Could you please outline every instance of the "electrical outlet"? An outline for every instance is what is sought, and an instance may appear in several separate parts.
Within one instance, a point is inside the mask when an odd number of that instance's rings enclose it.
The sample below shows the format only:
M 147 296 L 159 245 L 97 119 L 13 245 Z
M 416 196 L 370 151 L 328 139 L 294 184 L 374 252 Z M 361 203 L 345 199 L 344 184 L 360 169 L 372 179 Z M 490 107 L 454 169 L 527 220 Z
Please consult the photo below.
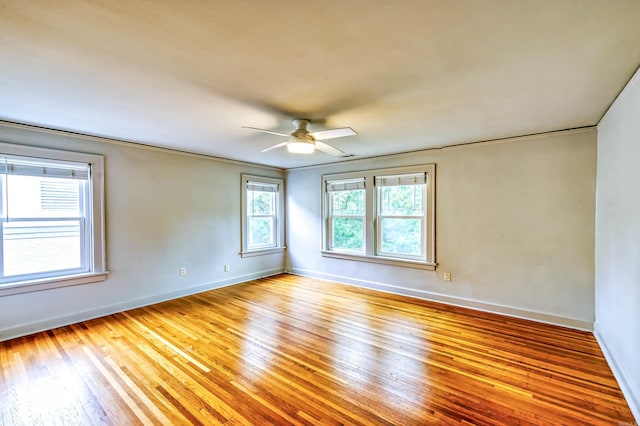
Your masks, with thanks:
M 229 272 L 230 270 L 230 266 L 229 264 L 225 264 L 224 266 L 224 270 L 225 272 Z
M 184 276 L 187 274 L 187 270 L 186 267 L 180 267 L 180 268 L 179 272 L 180 276 Z
M 451 281 L 451 272 L 444 272 L 444 280 L 447 281 Z

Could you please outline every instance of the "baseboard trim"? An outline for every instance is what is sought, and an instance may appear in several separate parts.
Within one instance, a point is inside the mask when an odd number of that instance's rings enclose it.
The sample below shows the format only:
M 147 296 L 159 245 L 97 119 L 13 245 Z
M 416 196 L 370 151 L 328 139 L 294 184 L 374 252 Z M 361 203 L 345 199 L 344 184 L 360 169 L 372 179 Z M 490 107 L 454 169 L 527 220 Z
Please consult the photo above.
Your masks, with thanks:
M 592 332 L 594 323 L 586 321 L 512 307 L 431 292 L 403 287 L 390 284 L 359 279 L 294 267 L 288 271 L 293 274 L 328 280 L 360 287 L 432 301 L 492 313 L 570 328 Z
M 235 276 L 227 279 L 210 282 L 179 290 L 106 306 L 48 319 L 24 324 L 0 330 L 0 342 L 39 332 L 48 330 L 129 310 L 199 293 L 229 286 L 265 277 L 276 275 L 284 272 L 284 268 L 273 268 L 275 269 L 265 270 L 249 274 Z
M 594 335 L 603 353 L 605 358 L 611 369 L 630 408 L 631 411 L 635 418 L 636 423 L 640 424 L 640 392 L 630 379 L 626 369 L 617 362 L 614 354 L 611 350 L 604 337 L 599 331 L 597 321 L 595 325 Z

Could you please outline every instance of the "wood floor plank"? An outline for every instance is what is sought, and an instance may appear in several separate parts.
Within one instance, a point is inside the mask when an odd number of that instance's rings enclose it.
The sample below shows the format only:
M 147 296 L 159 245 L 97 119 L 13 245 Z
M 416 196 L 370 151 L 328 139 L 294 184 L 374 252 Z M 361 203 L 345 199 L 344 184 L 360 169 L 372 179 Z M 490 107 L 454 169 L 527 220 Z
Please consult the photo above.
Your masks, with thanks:
M 0 343 L 0 425 L 47 424 L 158 424 L 217 424 L 376 425 L 473 424 L 478 425 L 633 424 L 633 417 L 594 337 L 589 333 L 298 276 L 279 275 L 158 304 Z

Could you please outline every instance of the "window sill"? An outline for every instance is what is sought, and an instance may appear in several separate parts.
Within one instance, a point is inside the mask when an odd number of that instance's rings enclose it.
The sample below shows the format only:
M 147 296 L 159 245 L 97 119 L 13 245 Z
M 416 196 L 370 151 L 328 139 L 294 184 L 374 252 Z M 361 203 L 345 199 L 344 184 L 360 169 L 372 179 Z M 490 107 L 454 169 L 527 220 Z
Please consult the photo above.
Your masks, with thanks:
M 273 254 L 285 252 L 283 251 L 287 248 L 285 247 L 273 247 L 275 248 L 271 248 L 256 250 L 241 252 L 240 254 L 242 258 Z
M 98 273 L 91 273 L 52 278 L 48 278 L 35 280 L 0 284 L 0 297 L 23 293 L 45 290 L 63 287 L 100 282 L 106 280 L 107 272 L 100 272 Z
M 437 264 L 411 260 L 399 259 L 377 256 L 372 256 L 352 254 L 332 251 L 321 251 L 321 255 L 325 257 L 373 263 L 384 264 L 388 265 L 435 271 Z

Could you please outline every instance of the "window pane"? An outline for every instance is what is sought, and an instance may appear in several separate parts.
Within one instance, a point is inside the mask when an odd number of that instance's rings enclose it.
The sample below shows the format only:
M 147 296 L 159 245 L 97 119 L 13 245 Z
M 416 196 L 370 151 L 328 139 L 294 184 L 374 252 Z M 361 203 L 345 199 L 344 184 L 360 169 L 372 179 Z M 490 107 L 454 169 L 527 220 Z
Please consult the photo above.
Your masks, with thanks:
M 5 276 L 40 273 L 42 272 L 81 268 L 81 237 L 79 220 L 69 220 L 67 221 L 49 221 L 11 222 L 3 224 L 3 263 Z
M 274 229 L 274 217 L 248 217 L 248 223 L 249 227 L 248 244 L 249 248 L 254 248 L 258 247 L 271 246 L 275 246 Z
M 339 216 L 361 216 L 365 214 L 365 190 L 353 190 L 351 191 L 339 191 L 331 192 L 332 200 L 332 215 Z
M 81 208 L 80 197 L 80 192 L 84 184 L 82 180 L 76 180 L 57 178 L 46 178 L 35 176 L 7 175 L 7 194 L 8 218 L 34 218 L 57 217 L 79 217 Z
M 251 191 L 247 191 L 248 215 L 275 215 L 275 192 Z
M 353 250 L 363 250 L 364 246 L 363 235 L 364 237 L 364 218 L 354 217 L 341 217 L 332 219 L 333 239 L 333 248 Z
M 422 215 L 424 210 L 423 195 L 425 185 L 403 185 L 399 186 L 390 186 L 381 188 L 381 215 L 398 215 L 405 216 Z
M 381 218 L 381 224 L 382 246 L 380 251 L 388 253 L 410 255 L 420 256 L 422 244 L 421 239 L 421 218 Z

